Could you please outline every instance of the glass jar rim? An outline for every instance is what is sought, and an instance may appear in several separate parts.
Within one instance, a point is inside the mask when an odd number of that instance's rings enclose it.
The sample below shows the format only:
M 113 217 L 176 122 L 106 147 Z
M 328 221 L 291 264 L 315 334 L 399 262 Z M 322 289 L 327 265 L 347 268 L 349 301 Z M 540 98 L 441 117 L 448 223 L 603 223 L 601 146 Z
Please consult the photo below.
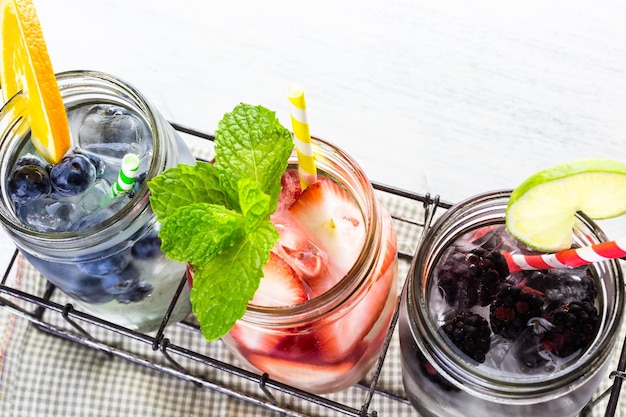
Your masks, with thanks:
M 39 242 L 66 248 L 79 248 L 85 237 L 104 242 L 117 232 L 112 230 L 111 226 L 127 219 L 150 216 L 148 180 L 159 173 L 166 157 L 162 151 L 163 126 L 155 116 L 158 112 L 144 95 L 126 81 L 107 73 L 89 70 L 72 70 L 56 74 L 57 80 L 66 108 L 74 103 L 98 103 L 105 101 L 136 109 L 145 120 L 152 135 L 153 146 L 151 163 L 146 175 L 146 180 L 123 208 L 112 216 L 101 223 L 77 231 L 57 232 L 45 232 L 36 230 L 24 225 L 15 218 L 12 208 L 6 207 L 5 203 L 0 204 L 0 220 L 15 233 L 35 244 Z M 11 111 L 17 112 L 23 123 L 26 123 L 26 103 L 20 91 L 8 100 L 0 110 L 0 117 Z M 12 148 L 20 147 L 25 136 L 23 135 Z M 84 91 L 88 87 L 92 87 L 95 91 Z M 4 133 L 10 133 L 15 127 L 11 127 Z M 2 201 L 8 201 L 7 196 L 3 194 Z M 3 143 L 7 137 L 2 137 Z M 6 177 L 4 170 L 2 178 Z M 10 151 L 5 149 L 4 154 Z

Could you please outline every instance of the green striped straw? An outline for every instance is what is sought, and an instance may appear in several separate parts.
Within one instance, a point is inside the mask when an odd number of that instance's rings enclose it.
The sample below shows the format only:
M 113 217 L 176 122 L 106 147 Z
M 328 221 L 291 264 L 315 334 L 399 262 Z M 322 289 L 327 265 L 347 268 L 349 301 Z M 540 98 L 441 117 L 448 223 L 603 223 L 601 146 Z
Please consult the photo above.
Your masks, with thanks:
M 140 160 L 139 156 L 133 153 L 128 153 L 122 158 L 122 163 L 117 182 L 112 185 L 111 188 L 112 197 L 115 197 L 132 189 L 140 164 Z

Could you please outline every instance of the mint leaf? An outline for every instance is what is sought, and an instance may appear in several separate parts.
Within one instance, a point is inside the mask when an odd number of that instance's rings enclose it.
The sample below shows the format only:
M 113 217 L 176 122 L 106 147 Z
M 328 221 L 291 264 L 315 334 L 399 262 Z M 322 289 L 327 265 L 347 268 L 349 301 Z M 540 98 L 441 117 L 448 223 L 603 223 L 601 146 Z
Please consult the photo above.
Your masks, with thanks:
M 190 295 L 194 313 L 198 320 L 202 332 L 205 338 L 210 341 L 217 339 L 227 333 L 237 320 L 244 315 L 248 301 L 251 300 L 258 287 L 262 274 L 262 269 L 269 259 L 269 253 L 279 236 L 271 222 L 266 221 L 239 242 L 203 265 L 194 267 L 193 287 Z
M 216 166 L 221 172 L 221 184 L 229 203 L 238 207 L 238 183 L 240 179 L 247 178 L 252 179 L 259 183 L 262 191 L 270 196 L 273 205 L 269 209 L 273 211 L 277 208 L 275 204 L 280 192 L 280 179 L 287 166 L 287 162 L 293 148 L 293 141 L 290 132 L 279 123 L 274 112 L 260 106 L 254 106 L 246 104 L 240 104 L 232 112 L 225 115 L 218 125 L 215 138 Z
M 290 132 L 278 123 L 275 113 L 263 107 L 242 104 L 224 116 L 216 131 L 215 146 L 215 165 L 197 161 L 195 166 L 181 165 L 171 168 L 149 181 L 151 206 L 162 226 L 158 234 L 162 241 L 161 249 L 169 258 L 190 263 L 194 269 L 191 302 L 203 333 L 209 341 L 223 336 L 245 312 L 248 304 L 257 289 L 271 250 L 280 237 L 269 217 L 276 209 L 283 174 L 294 146 Z
M 240 214 L 219 205 L 204 203 L 195 203 L 180 208 L 168 217 L 168 221 L 161 228 L 159 235 L 162 241 L 161 248 L 171 259 L 197 264 L 205 263 L 215 256 L 233 245 L 244 237 L 245 232 L 244 228 L 245 218 Z
M 150 201 L 152 209 L 157 216 L 158 222 L 165 223 L 168 217 L 181 207 L 190 204 L 202 202 L 224 205 L 226 201 L 219 184 L 219 175 L 215 167 L 208 163 L 198 161 L 195 166 L 181 164 L 176 167 L 168 169 L 148 182 L 148 186 L 151 192 Z
M 271 201 L 270 197 L 261 190 L 258 183 L 249 179 L 241 179 L 238 184 L 239 203 L 242 212 L 246 220 L 246 232 L 249 232 L 258 226 L 263 219 L 267 218 L 268 213 L 270 213 L 269 208 Z

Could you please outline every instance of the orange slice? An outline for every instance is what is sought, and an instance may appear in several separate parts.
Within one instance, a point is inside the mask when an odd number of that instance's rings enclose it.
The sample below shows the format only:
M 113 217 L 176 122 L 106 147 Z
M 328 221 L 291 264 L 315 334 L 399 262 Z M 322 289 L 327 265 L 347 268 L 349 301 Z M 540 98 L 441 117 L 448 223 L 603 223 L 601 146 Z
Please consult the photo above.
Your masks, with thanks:
M 70 137 L 67 117 L 56 79 L 48 53 L 39 21 L 32 0 L 0 0 L 0 23 L 2 34 L 0 84 L 4 103 L 15 94 L 22 90 L 28 104 L 28 116 L 31 128 L 31 142 L 42 157 L 52 164 L 58 162 L 70 147 Z

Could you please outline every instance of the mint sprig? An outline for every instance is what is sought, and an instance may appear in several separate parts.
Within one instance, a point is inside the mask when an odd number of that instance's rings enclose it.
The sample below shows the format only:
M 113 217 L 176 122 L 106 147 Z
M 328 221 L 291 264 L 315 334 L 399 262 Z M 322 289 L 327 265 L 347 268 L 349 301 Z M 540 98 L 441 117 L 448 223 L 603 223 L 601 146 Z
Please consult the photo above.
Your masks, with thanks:
M 204 337 L 210 341 L 223 336 L 246 311 L 247 304 L 253 297 L 263 275 L 262 269 L 269 259 L 269 253 L 280 236 L 268 218 L 276 209 L 281 186 L 280 181 L 293 148 L 291 133 L 278 122 L 275 113 L 261 106 L 240 104 L 231 112 L 224 115 L 215 133 L 215 164 L 198 161 L 195 166 L 183 165 L 169 169 L 148 182 L 151 206 L 162 226 L 158 234 L 162 241 L 161 248 L 169 258 L 191 264 L 194 269 L 191 303 Z

